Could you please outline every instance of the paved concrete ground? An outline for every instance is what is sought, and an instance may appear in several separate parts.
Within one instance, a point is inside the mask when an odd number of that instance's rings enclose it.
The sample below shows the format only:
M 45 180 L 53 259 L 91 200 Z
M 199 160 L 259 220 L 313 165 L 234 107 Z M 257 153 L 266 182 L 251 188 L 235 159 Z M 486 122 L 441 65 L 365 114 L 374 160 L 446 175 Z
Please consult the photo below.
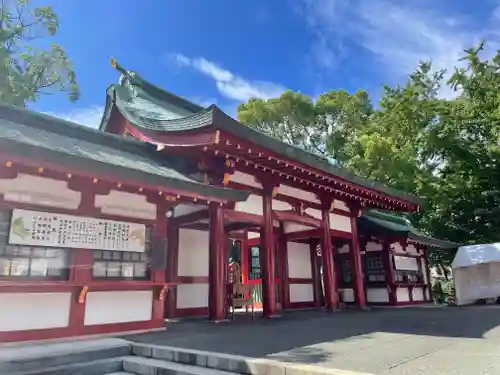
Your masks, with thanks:
M 500 307 L 479 306 L 478 307 L 385 309 L 373 310 L 368 312 L 350 311 L 332 314 L 317 311 L 289 313 L 279 319 L 269 320 L 258 318 L 253 323 L 242 316 L 234 322 L 215 325 L 204 321 L 183 322 L 170 324 L 167 331 L 130 336 L 126 338 L 136 341 L 244 355 L 254 357 L 267 357 L 294 362 L 311 364 L 341 369 L 387 375 L 459 375 L 500 375 Z

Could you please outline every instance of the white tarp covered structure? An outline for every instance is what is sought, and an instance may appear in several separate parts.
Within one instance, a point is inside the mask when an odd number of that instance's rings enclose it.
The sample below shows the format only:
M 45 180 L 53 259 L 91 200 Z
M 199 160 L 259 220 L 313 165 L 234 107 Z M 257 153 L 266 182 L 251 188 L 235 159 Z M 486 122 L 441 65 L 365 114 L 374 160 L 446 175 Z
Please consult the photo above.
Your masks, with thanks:
M 464 246 L 459 247 L 452 263 L 452 270 L 455 283 L 456 295 L 456 304 L 461 305 L 470 304 L 479 299 L 495 298 L 500 297 L 500 243 L 494 243 L 492 244 L 484 244 Z

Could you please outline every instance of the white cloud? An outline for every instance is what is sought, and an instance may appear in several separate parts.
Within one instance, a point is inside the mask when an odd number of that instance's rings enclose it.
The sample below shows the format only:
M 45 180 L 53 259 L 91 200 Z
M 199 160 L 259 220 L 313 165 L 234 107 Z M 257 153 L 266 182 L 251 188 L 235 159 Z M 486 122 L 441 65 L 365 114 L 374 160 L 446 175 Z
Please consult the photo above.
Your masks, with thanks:
M 76 109 L 66 112 L 57 112 L 47 113 L 47 114 L 64 119 L 65 120 L 73 122 L 94 128 L 98 128 L 100 124 L 103 115 L 104 107 L 95 105 L 85 108 L 80 108 Z
M 195 69 L 213 79 L 219 92 L 225 97 L 234 100 L 242 102 L 247 101 L 252 98 L 258 98 L 267 99 L 277 97 L 281 95 L 286 88 L 278 84 L 264 81 L 255 81 L 246 79 L 233 73 L 202 57 L 189 58 L 181 54 L 175 54 L 174 58 L 178 65 L 184 67 L 190 67 Z
M 316 65 L 327 71 L 338 67 L 340 61 L 347 65 L 348 60 L 359 59 L 361 55 L 356 55 L 353 51 L 363 50 L 374 58 L 363 63 L 371 70 L 386 77 L 402 78 L 413 71 L 417 66 L 419 61 L 431 60 L 435 69 L 446 69 L 450 72 L 461 63 L 457 62 L 464 54 L 464 49 L 474 46 L 483 38 L 487 37 L 490 44 L 488 54 L 495 49 L 500 38 L 494 31 L 494 16 L 480 21 L 474 20 L 467 14 L 454 13 L 454 3 L 450 1 L 446 10 L 442 1 L 437 3 L 428 1 L 406 2 L 391 0 L 299 0 L 301 5 L 296 8 L 314 35 L 314 41 L 311 50 Z M 492 8 L 492 15 L 500 14 Z

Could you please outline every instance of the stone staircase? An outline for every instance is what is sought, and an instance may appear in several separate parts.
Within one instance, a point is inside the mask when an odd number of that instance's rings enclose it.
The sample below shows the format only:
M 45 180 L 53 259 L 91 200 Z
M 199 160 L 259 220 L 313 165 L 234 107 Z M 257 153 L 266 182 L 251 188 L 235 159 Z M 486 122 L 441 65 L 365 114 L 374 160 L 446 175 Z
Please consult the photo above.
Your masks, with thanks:
M 258 359 L 234 355 L 201 351 L 183 348 L 133 343 L 125 340 L 112 338 L 106 339 L 50 343 L 31 345 L 0 346 L 0 375 L 129 375 L 133 374 L 144 375 L 300 375 L 345 375 L 362 374 L 343 370 L 330 369 L 321 367 L 288 363 L 264 359 Z

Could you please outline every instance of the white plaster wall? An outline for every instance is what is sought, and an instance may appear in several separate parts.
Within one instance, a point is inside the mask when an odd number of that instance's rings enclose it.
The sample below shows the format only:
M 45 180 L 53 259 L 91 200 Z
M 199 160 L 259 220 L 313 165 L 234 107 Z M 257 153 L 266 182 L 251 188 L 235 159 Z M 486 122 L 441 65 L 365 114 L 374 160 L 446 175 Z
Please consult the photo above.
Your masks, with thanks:
M 424 301 L 424 288 L 420 287 L 416 287 L 414 288 L 413 289 L 413 300 L 416 301 Z
M 102 291 L 88 292 L 86 299 L 84 325 L 90 325 L 121 323 L 143 321 L 148 321 L 152 319 L 153 296 L 153 291 Z
M 395 269 L 400 270 L 418 271 L 418 259 L 413 257 L 401 256 L 394 256 L 394 261 Z
M 0 332 L 5 332 L 21 330 L 28 330 L 43 329 L 67 327 L 69 324 L 71 293 L 2 293 L 0 296 Z
M 379 251 L 383 250 L 383 245 L 379 243 L 375 242 L 367 242 L 366 247 L 366 251 Z
M 182 284 L 177 286 L 177 308 L 181 309 L 188 308 L 208 307 L 209 285 L 207 284 Z
M 300 199 L 307 201 L 316 203 L 320 203 L 319 199 L 317 198 L 315 194 L 307 191 L 288 186 L 289 185 L 280 185 L 279 189 L 279 193 L 285 195 Z
M 408 302 L 409 300 L 409 289 L 406 287 L 398 287 L 397 290 L 396 296 L 397 302 Z
M 428 300 L 429 302 L 430 298 L 430 293 L 428 288 L 425 288 L 425 296 L 426 300 Z
M 339 289 L 339 292 L 342 293 L 342 297 L 344 302 L 348 303 L 355 302 L 354 293 L 353 289 L 351 288 L 347 288 L 345 289 Z
M 283 226 L 285 234 L 286 233 L 290 233 L 304 231 L 313 229 L 313 227 L 308 226 L 291 222 L 284 222 Z
M 406 252 L 410 253 L 417 254 L 418 252 L 414 244 L 408 244 L 406 247 Z
M 312 274 L 310 252 L 310 245 L 301 243 L 287 242 L 288 256 L 289 278 L 304 278 L 308 279 L 312 278 Z
M 389 302 L 389 294 L 387 289 L 385 288 L 367 288 L 367 301 L 370 302 L 375 302 L 384 303 Z
M 308 209 L 305 210 L 305 214 L 306 213 L 311 216 L 320 220 L 322 220 L 322 212 L 320 210 L 308 208 Z
M 244 212 L 252 214 L 261 215 L 263 214 L 263 204 L 262 197 L 254 194 L 251 194 L 246 201 L 242 202 L 237 202 L 235 211 Z
M 113 190 L 107 195 L 97 195 L 95 201 L 96 207 L 100 208 L 103 213 L 111 214 L 147 219 L 156 219 L 156 205 L 148 202 L 145 195 L 135 194 L 114 190 Z
M 179 242 L 178 265 L 178 276 L 208 276 L 209 272 L 209 232 L 197 230 L 180 228 L 179 233 Z
M 395 242 L 390 245 L 390 249 L 394 251 L 392 252 L 401 253 L 405 251 L 399 242 Z
M 334 200 L 334 208 L 341 209 L 339 210 L 347 211 L 349 212 L 350 210 L 344 202 L 340 200 Z
M 260 233 L 258 232 L 252 232 L 248 231 L 247 233 L 248 239 L 260 238 Z
M 257 181 L 253 175 L 248 174 L 237 171 L 236 170 L 232 176 L 231 175 L 230 181 L 236 182 L 245 185 L 253 187 L 262 188 L 262 185 Z
M 314 301 L 314 297 L 313 284 L 290 284 L 290 302 L 294 303 L 295 302 L 310 302 Z
M 79 205 L 81 198 L 81 193 L 72 190 L 68 188 L 67 181 L 60 181 L 48 178 L 23 174 L 19 174 L 15 179 L 0 179 L 0 194 L 3 194 L 5 200 L 19 202 L 70 209 L 76 209 Z
M 350 218 L 347 216 L 330 213 L 330 228 L 333 229 L 345 232 L 347 232 L 351 233 L 351 227 Z
M 272 201 L 272 209 L 278 211 L 288 211 L 293 209 L 293 206 L 286 202 L 274 199 Z
M 337 251 L 339 254 L 343 254 L 348 253 L 350 252 L 350 248 L 349 244 L 344 244 L 343 246 L 337 249 Z

